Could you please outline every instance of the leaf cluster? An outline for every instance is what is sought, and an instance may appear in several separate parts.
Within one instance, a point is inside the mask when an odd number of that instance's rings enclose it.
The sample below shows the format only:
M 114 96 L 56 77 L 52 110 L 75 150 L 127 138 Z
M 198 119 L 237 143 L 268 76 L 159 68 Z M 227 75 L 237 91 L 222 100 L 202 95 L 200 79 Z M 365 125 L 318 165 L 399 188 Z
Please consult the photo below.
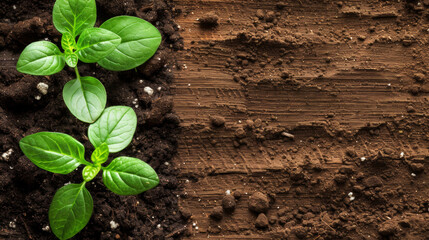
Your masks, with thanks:
M 76 78 L 66 83 L 63 89 L 63 97 L 65 104 L 73 115 L 80 120 L 89 124 L 88 137 L 95 149 L 91 156 L 91 161 L 85 160 L 85 149 L 81 142 L 66 134 L 54 132 L 40 132 L 24 137 L 19 144 L 22 151 L 33 163 L 44 170 L 59 174 L 67 174 L 77 169 L 80 165 L 84 165 L 82 172 L 83 183 L 77 184 L 68 184 L 58 190 L 53 198 L 49 211 L 49 220 L 52 231 L 60 239 L 69 239 L 83 229 L 89 221 L 93 211 L 93 200 L 85 184 L 95 178 L 101 170 L 104 185 L 113 192 L 120 195 L 132 195 L 139 194 L 158 185 L 159 179 L 153 168 L 139 159 L 125 156 L 117 157 L 105 166 L 110 153 L 116 153 L 127 147 L 132 140 L 137 126 L 137 117 L 132 107 L 116 106 L 106 108 L 107 96 L 104 86 L 98 79 L 88 76 L 80 76 L 77 66 L 79 61 L 86 63 L 97 63 L 108 70 L 123 71 L 137 67 L 153 56 L 161 42 L 161 35 L 155 27 L 143 19 L 129 16 L 119 16 L 109 19 L 98 27 L 94 27 L 96 20 L 96 7 L 95 0 L 56 0 L 53 10 L 53 20 L 55 28 L 62 34 L 61 43 L 62 51 L 54 44 L 48 41 L 33 42 L 24 49 L 17 62 L 17 71 L 34 75 L 50 75 L 59 72 L 67 65 L 75 69 Z

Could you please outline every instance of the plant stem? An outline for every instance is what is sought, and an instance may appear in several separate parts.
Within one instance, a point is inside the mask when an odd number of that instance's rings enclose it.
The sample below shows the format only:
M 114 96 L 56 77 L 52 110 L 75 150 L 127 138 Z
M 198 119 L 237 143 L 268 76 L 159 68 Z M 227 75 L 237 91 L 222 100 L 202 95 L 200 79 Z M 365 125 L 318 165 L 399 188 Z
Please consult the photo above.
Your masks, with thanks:
M 75 68 L 75 72 L 78 80 L 80 81 L 80 76 L 77 66 Z

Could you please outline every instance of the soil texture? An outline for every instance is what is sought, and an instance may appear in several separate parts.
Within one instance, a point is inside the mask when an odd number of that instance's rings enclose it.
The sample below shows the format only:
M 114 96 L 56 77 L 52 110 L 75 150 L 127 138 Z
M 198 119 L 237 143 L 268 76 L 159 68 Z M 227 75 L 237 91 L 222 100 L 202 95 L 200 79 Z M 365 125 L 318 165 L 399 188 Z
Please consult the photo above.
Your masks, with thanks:
M 425 240 L 429 233 L 429 183 L 428 60 L 429 1 L 341 0 L 300 0 L 294 1 L 272 0 L 216 0 L 175 0 L 178 23 L 184 40 L 184 49 L 178 53 L 179 67 L 173 87 L 175 110 L 181 119 L 182 132 L 178 139 L 178 152 L 174 160 L 180 171 L 180 180 L 186 186 L 178 203 L 192 214 L 187 239 L 404 239 Z

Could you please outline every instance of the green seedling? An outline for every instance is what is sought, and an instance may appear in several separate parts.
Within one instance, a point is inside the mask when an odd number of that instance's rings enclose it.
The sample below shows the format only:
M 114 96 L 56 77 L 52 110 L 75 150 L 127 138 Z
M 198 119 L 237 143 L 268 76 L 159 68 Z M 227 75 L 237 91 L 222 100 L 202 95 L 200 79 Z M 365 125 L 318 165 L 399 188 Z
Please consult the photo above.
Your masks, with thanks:
M 24 137 L 19 144 L 22 151 L 34 164 L 43 169 L 58 174 L 69 174 L 81 165 L 85 165 L 82 171 L 83 182 L 79 184 L 68 184 L 58 190 L 53 198 L 49 211 L 49 220 L 52 231 L 60 239 L 69 239 L 84 228 L 92 215 L 93 207 L 93 200 L 85 185 L 101 171 L 104 185 L 113 192 L 120 195 L 136 195 L 157 186 L 159 182 L 156 172 L 146 163 L 138 159 L 124 156 L 115 158 L 106 166 L 102 166 L 108 159 L 109 153 L 117 153 L 129 145 L 136 130 L 137 120 L 135 112 L 130 107 L 118 106 L 106 108 L 107 94 L 103 85 L 96 77 L 80 76 L 77 66 L 79 60 L 85 63 L 97 63 L 108 70 L 119 71 L 129 70 L 142 64 L 154 55 L 161 42 L 161 35 L 157 29 L 147 21 L 132 16 L 120 16 L 109 19 L 98 28 L 94 27 L 96 20 L 96 7 L 95 0 L 56 0 L 52 16 L 55 27 L 62 34 L 61 43 L 63 52 L 54 44 L 48 41 L 33 42 L 24 49 L 17 63 L 17 71 L 34 75 L 51 75 L 60 71 L 67 65 L 75 70 L 76 78 L 66 83 L 63 90 L 63 99 L 70 112 L 81 121 L 91 124 L 88 129 L 88 137 L 95 149 L 91 156 L 91 162 L 84 159 L 84 146 L 74 138 L 64 133 L 48 132 L 40 132 Z
M 82 171 L 83 182 L 78 184 L 68 184 L 58 190 L 54 196 L 49 211 L 49 220 L 52 231 L 59 239 L 69 239 L 83 229 L 89 221 L 93 211 L 93 201 L 89 192 L 85 187 L 86 183 L 90 181 L 101 171 L 104 185 L 113 192 L 120 195 L 134 195 L 139 194 L 158 185 L 159 179 L 153 168 L 139 159 L 123 156 L 115 158 L 106 166 L 102 166 L 108 159 L 109 153 L 116 153 L 128 146 L 132 139 L 137 125 L 136 114 L 132 108 L 122 106 L 108 107 L 96 122 L 90 125 L 88 132 L 89 139 L 95 149 L 91 156 L 91 161 L 86 161 L 84 155 L 85 149 L 83 145 L 72 137 L 64 133 L 48 132 L 40 132 L 24 137 L 19 144 L 22 151 L 34 164 L 43 169 L 58 174 L 68 174 L 81 165 L 85 165 Z
M 17 70 L 23 73 L 35 75 L 49 75 L 54 74 L 62 70 L 66 64 L 75 69 L 76 79 L 69 81 L 63 88 L 63 99 L 70 112 L 81 121 L 89 123 L 95 122 L 102 113 L 106 104 L 106 90 L 100 81 L 93 77 L 80 77 L 77 66 L 79 60 L 85 63 L 97 63 L 106 69 L 114 71 L 123 71 L 132 69 L 142 64 L 154 55 L 161 42 L 161 34 L 152 24 L 140 18 L 129 16 L 120 16 L 114 17 L 101 24 L 99 28 L 94 27 L 96 20 L 96 5 L 95 0 L 56 0 L 52 15 L 54 26 L 62 34 L 61 43 L 64 53 L 53 43 L 46 41 L 33 42 L 24 49 L 17 63 Z

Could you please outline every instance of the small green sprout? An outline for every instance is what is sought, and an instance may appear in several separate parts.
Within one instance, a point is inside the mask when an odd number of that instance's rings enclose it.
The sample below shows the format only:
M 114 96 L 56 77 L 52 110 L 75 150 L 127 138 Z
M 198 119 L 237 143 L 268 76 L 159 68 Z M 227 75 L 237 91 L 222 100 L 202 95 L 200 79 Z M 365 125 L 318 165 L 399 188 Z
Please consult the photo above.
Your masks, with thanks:
M 132 69 L 144 63 L 154 55 L 161 42 L 161 34 L 152 24 L 140 18 L 129 16 L 117 16 L 106 21 L 98 28 L 94 27 L 96 20 L 96 5 L 95 0 L 56 0 L 52 15 L 54 26 L 62 34 L 61 43 L 64 53 L 53 42 L 45 41 L 33 42 L 24 49 L 17 63 L 17 70 L 23 73 L 35 75 L 52 75 L 62 70 L 66 64 L 70 67 L 75 68 L 76 78 L 68 82 L 63 89 L 63 98 L 67 107 L 73 115 L 83 122 L 94 123 L 102 113 L 106 104 L 106 90 L 100 81 L 93 77 L 80 77 L 77 66 L 79 60 L 85 63 L 97 63 L 106 69 L 114 71 L 123 71 Z
M 90 219 L 93 209 L 93 201 L 91 195 L 85 187 L 86 183 L 90 181 L 101 171 L 104 185 L 113 192 L 120 195 L 137 195 L 158 185 L 159 179 L 153 168 L 139 159 L 123 156 L 115 158 L 106 166 L 101 165 L 108 160 L 109 153 L 119 152 L 129 145 L 136 129 L 137 121 L 136 114 L 132 108 L 122 106 L 108 107 L 96 122 L 90 125 L 88 132 L 89 139 L 95 148 L 91 156 L 91 162 L 86 161 L 84 157 L 85 147 L 73 137 L 63 133 L 49 132 L 40 132 L 24 137 L 19 144 L 22 151 L 35 165 L 47 171 L 59 174 L 68 174 L 81 165 L 85 165 L 82 172 L 83 183 L 77 184 L 68 184 L 58 190 L 53 199 L 49 211 L 49 220 L 52 231 L 59 239 L 67 239 L 72 237 L 84 228 Z

